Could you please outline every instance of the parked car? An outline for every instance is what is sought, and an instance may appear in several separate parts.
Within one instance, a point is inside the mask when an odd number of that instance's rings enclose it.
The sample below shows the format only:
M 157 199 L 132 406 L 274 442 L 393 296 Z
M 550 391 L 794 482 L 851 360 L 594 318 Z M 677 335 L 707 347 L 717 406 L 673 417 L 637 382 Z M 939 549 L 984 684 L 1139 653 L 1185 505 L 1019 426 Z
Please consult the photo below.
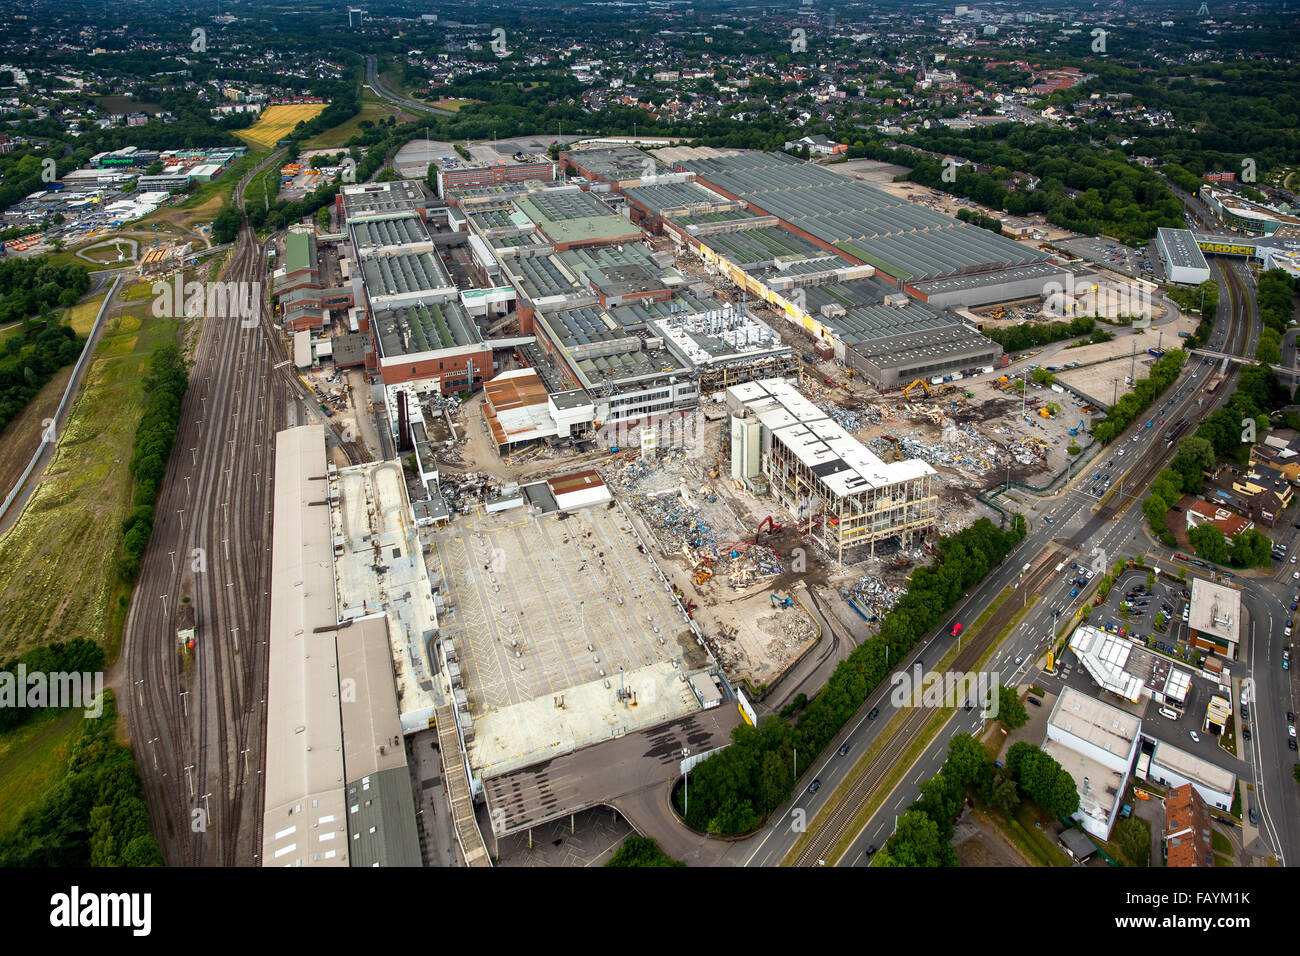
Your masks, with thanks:
M 1254 808 L 1250 807 L 1248 810 L 1248 815 L 1250 823 L 1253 825 L 1257 824 L 1258 820 L 1256 812 Z

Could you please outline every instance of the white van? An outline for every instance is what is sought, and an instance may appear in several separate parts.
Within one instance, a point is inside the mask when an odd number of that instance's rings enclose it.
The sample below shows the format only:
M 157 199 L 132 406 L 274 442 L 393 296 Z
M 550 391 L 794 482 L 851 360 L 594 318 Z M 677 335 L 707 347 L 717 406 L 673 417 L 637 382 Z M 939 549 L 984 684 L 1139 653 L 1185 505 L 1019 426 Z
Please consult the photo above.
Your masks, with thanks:
M 1178 713 L 1167 707 L 1161 707 L 1158 712 L 1162 716 L 1172 720 L 1178 720 Z

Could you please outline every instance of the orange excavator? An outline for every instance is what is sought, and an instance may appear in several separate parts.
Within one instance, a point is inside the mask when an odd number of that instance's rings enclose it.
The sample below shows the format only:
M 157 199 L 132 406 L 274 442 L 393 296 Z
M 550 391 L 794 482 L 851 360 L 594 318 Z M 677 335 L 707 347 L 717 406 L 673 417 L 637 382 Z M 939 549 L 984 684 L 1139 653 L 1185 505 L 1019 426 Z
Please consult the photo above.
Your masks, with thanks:
M 766 527 L 769 534 L 775 534 L 781 531 L 783 526 L 777 522 L 770 515 L 765 517 L 756 530 L 754 540 L 756 545 Z

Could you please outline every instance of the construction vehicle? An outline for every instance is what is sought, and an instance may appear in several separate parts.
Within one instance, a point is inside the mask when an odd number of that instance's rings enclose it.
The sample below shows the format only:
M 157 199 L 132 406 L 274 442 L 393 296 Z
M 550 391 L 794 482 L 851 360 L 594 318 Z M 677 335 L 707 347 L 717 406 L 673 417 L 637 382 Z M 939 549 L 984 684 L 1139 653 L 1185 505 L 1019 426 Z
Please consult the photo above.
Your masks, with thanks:
M 910 384 L 904 387 L 902 391 L 905 398 L 910 399 L 910 392 L 919 386 L 924 390 L 927 396 L 931 396 L 932 392 L 930 386 L 922 379 L 916 379 Z
M 756 545 L 766 526 L 770 534 L 775 534 L 781 531 L 783 526 L 777 522 L 770 515 L 765 517 L 756 530 L 754 541 Z
M 900 444 L 898 438 L 891 434 L 886 433 L 881 435 L 882 440 L 886 441 L 892 446 L 893 452 L 893 456 L 890 462 L 894 462 L 903 460 L 903 456 L 901 452 Z
M 713 573 L 711 569 L 707 567 L 703 567 L 698 572 L 694 580 L 697 587 L 702 585 L 711 577 Z
M 1051 415 L 1047 408 L 1043 407 L 1038 409 L 1038 413 L 1042 418 L 1046 419 L 1050 419 Z
M 793 603 L 792 598 L 788 597 L 781 598 L 774 594 L 770 594 L 770 605 L 775 607 L 784 608 L 792 607 Z
M 1077 427 L 1069 429 L 1069 434 L 1072 436 L 1077 435 L 1085 430 L 1085 420 L 1081 419 Z
M 815 362 L 814 358 L 811 354 L 807 353 L 803 353 L 801 357 L 803 361 L 810 364 Z
M 807 533 L 817 526 L 822 522 L 823 516 L 821 511 L 798 521 L 795 529 L 801 534 Z
M 851 380 L 854 377 L 855 371 L 853 368 L 846 368 L 846 377 Z

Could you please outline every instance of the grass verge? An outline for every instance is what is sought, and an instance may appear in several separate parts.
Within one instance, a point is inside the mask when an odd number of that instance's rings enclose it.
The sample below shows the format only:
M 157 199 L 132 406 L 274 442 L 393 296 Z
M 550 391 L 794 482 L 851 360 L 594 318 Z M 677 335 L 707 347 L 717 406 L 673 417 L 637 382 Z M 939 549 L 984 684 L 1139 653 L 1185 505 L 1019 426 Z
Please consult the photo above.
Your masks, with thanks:
M 8 833 L 27 808 L 39 802 L 47 791 L 65 774 L 72 745 L 80 731 L 82 712 L 74 710 L 64 711 L 48 710 L 33 721 L 0 736 L 0 837 Z
M 32 646 L 81 637 L 101 643 L 110 661 L 117 655 L 129 592 L 116 573 L 122 522 L 129 510 L 134 482 L 127 470 L 136 428 L 145 404 L 143 385 L 152 351 L 176 340 L 177 321 L 150 317 L 144 304 L 109 319 L 45 475 L 35 489 L 22 515 L 0 541 L 0 653 L 13 656 Z

